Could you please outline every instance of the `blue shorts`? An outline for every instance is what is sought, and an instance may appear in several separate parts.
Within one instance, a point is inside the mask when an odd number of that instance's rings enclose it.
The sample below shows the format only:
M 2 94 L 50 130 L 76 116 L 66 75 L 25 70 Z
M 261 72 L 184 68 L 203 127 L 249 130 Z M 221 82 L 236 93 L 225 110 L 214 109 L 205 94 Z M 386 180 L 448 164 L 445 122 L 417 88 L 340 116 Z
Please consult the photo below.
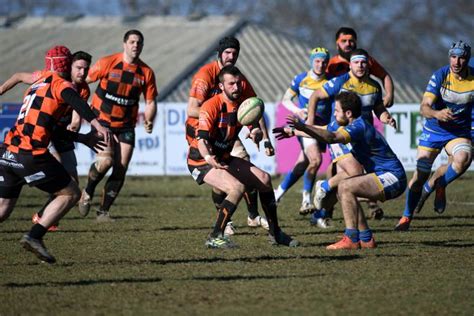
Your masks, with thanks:
M 370 174 L 374 176 L 381 192 L 383 192 L 383 201 L 393 199 L 399 196 L 405 192 L 407 185 L 407 181 L 405 172 L 397 170 L 398 171 L 377 171 Z
M 336 162 L 345 158 L 349 155 L 351 154 L 351 150 L 352 148 L 351 144 L 334 143 L 329 145 L 329 149 L 331 158 L 333 162 Z
M 419 138 L 419 143 L 418 147 L 428 151 L 438 152 L 442 150 L 448 143 L 454 140 L 461 138 L 470 139 L 470 135 L 469 131 L 463 132 L 459 132 L 453 133 L 447 132 L 443 134 L 433 132 L 423 127 L 423 131 Z

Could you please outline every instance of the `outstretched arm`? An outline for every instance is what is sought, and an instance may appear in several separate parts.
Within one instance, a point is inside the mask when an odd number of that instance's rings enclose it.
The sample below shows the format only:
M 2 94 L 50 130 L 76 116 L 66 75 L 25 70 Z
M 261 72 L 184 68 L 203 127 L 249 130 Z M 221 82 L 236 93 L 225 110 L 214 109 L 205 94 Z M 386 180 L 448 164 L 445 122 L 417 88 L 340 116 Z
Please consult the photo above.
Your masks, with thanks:
M 0 86 L 0 95 L 2 95 L 11 89 L 16 85 L 21 82 L 30 85 L 34 83 L 34 78 L 33 73 L 19 72 L 14 74 L 8 79 Z

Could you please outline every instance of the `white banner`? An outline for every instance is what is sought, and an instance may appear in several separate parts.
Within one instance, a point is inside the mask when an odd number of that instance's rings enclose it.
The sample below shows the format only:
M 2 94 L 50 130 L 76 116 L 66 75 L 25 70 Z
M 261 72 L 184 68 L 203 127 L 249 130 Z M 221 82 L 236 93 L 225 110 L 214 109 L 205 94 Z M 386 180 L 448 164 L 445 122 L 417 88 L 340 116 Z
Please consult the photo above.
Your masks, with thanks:
M 140 104 L 140 112 L 139 117 L 135 131 L 136 135 L 135 148 L 134 153 L 127 174 L 130 175 L 189 175 L 186 160 L 188 148 L 185 136 L 186 103 L 160 103 L 152 134 L 148 134 L 144 131 L 143 122 L 143 110 L 144 104 Z M 274 157 L 267 157 L 262 144 L 259 153 L 254 143 L 249 140 L 243 140 L 248 130 L 244 128 L 240 136 L 251 157 L 252 162 L 264 170 L 272 174 L 275 172 L 275 161 Z M 78 162 L 78 173 L 81 175 L 87 175 L 90 166 L 94 159 L 95 155 L 90 149 L 80 144 L 76 144 L 76 154 Z M 274 104 L 265 104 L 265 113 L 269 132 L 271 135 L 271 130 L 274 124 L 275 116 L 275 108 Z M 90 126 L 84 122 L 80 132 L 84 133 L 90 131 Z

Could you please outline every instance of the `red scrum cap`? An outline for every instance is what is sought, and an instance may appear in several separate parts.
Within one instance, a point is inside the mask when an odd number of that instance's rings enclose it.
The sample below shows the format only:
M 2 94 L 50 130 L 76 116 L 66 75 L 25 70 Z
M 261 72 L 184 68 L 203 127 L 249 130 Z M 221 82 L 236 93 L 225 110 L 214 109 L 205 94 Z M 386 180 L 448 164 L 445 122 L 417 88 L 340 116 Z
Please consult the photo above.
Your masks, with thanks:
M 68 48 L 64 46 L 55 46 L 48 50 L 45 56 L 45 70 L 50 71 L 66 73 L 70 73 L 71 69 L 72 58 L 72 54 Z

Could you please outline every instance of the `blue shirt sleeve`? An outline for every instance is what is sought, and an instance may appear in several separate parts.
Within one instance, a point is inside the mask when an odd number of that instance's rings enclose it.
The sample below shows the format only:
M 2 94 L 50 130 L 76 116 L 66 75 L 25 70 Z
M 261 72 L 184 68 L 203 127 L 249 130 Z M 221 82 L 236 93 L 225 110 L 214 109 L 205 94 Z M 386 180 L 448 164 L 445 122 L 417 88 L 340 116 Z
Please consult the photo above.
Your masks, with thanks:
M 344 83 L 348 80 L 349 76 L 348 72 L 338 77 L 336 77 L 330 80 L 323 85 L 323 88 L 330 98 L 332 98 L 338 94 L 342 87 Z
M 298 96 L 300 93 L 300 85 L 301 81 L 305 78 L 306 74 L 307 73 L 302 73 L 297 75 L 293 78 L 293 79 L 291 83 L 290 89 L 296 93 Z

